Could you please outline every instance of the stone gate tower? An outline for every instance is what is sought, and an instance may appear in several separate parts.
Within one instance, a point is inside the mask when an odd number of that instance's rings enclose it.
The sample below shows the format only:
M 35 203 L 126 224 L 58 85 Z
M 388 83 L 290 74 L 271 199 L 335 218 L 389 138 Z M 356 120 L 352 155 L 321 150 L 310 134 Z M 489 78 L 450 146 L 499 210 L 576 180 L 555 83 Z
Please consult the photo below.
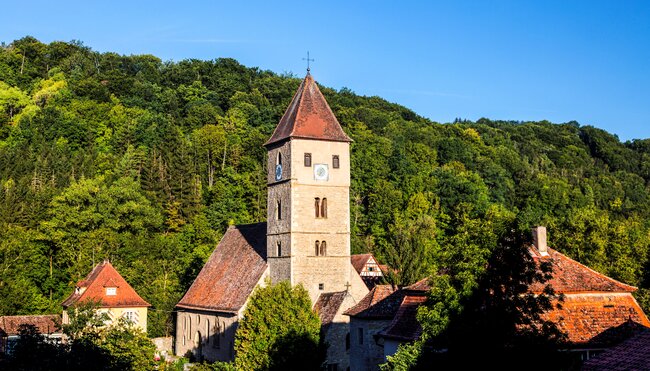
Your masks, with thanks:
M 272 282 L 289 280 L 292 285 L 302 283 L 309 293 L 313 304 L 322 293 L 346 291 L 350 283 L 350 222 L 349 199 L 350 173 L 350 138 L 345 134 L 311 75 L 308 73 L 272 135 L 265 145 L 268 152 L 268 177 L 267 256 Z

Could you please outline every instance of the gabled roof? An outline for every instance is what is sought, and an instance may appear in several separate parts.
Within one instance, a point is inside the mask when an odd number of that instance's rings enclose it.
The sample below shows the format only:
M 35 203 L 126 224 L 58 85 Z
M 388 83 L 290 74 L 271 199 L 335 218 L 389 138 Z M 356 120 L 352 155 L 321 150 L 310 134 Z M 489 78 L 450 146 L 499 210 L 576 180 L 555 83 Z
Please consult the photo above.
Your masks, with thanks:
M 650 328 L 643 327 L 635 330 L 636 334 L 617 345 L 608 349 L 603 352 L 584 362 L 582 368 L 583 371 L 598 371 L 621 370 L 641 370 L 648 369 L 650 362 Z
M 308 73 L 293 98 L 271 137 L 265 144 L 265 146 L 291 138 L 298 138 L 345 142 L 350 142 L 352 141 L 343 130 L 330 108 L 311 75 Z
M 10 336 L 13 335 L 18 335 L 20 330 L 20 325 L 26 324 L 27 325 L 32 325 L 36 326 L 41 334 L 61 333 L 61 316 L 56 314 L 52 315 L 31 315 L 9 316 L 0 316 L 0 332 Z
M 373 257 L 372 254 L 367 253 L 369 254 L 357 254 L 351 255 L 351 263 L 357 272 L 357 273 L 361 273 L 362 272 L 364 267 L 369 260 Z
M 319 295 L 318 299 L 314 305 L 314 310 L 319 316 L 321 320 L 321 323 L 323 326 L 328 325 L 332 322 L 334 318 L 345 298 L 347 291 L 343 291 L 341 292 L 323 293 Z
M 392 319 L 398 311 L 401 302 L 404 295 L 403 291 L 392 285 L 376 285 L 358 304 L 347 310 L 344 314 L 355 318 L 372 319 Z
M 109 261 L 104 261 L 94 267 L 85 279 L 78 282 L 74 291 L 62 304 L 64 308 L 69 307 L 76 303 L 88 301 L 98 302 L 99 306 L 103 308 L 120 307 L 147 307 L 151 305 L 140 297 L 137 293 L 124 279 L 115 269 Z M 106 295 L 106 287 L 116 287 L 116 295 Z
M 542 314 L 542 318 L 554 322 L 562 332 L 567 335 L 567 342 L 573 347 L 586 347 L 590 348 L 608 346 L 617 343 L 629 336 L 627 326 L 631 323 L 650 327 L 650 323 L 640 307 L 631 294 L 627 293 L 617 293 L 611 294 L 603 293 L 601 294 L 570 294 L 565 296 L 564 301 L 560 303 L 562 307 L 550 310 Z
M 546 284 L 550 284 L 557 294 L 596 292 L 631 292 L 636 291 L 635 287 L 622 283 L 593 270 L 562 254 L 555 250 L 548 248 L 548 256 L 542 256 L 536 248 L 530 247 L 529 252 L 537 262 L 548 261 L 552 263 L 553 270 L 551 279 L 543 284 L 536 283 L 530 286 L 531 291 L 537 293 L 542 292 Z
M 235 313 L 242 307 L 267 268 L 266 245 L 266 223 L 258 223 L 254 224 L 230 226 L 191 286 L 177 305 L 178 308 L 221 311 Z
M 422 328 L 417 319 L 417 311 L 420 305 L 424 304 L 427 299 L 426 296 L 420 295 L 405 295 L 394 318 L 388 326 L 382 331 L 378 335 L 382 337 L 403 341 L 413 341 L 418 339 L 422 333 Z

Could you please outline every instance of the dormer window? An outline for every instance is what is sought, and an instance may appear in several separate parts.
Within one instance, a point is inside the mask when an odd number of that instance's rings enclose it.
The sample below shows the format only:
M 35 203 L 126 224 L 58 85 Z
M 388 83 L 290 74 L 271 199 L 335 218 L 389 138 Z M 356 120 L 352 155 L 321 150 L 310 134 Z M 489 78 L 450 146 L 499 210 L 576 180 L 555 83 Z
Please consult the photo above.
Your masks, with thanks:
M 117 288 L 115 287 L 106 287 L 106 295 L 109 296 L 115 296 L 117 291 Z

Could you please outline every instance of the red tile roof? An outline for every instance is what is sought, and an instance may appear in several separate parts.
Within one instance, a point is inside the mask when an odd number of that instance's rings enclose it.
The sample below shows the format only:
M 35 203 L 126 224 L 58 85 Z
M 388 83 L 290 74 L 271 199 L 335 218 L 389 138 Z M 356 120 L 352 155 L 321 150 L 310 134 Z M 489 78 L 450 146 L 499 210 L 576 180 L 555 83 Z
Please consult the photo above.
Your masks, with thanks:
M 332 322 L 334 318 L 345 298 L 347 291 L 343 291 L 341 292 L 323 293 L 319 295 L 318 299 L 314 305 L 314 310 L 320 316 L 321 322 L 323 326 L 328 325 Z
M 352 317 L 368 319 L 392 319 L 398 311 L 401 302 L 404 295 L 404 292 L 391 285 L 377 285 L 356 305 L 346 311 L 344 314 Z
M 311 75 L 308 73 L 293 98 L 271 137 L 265 144 L 267 146 L 271 144 L 291 138 L 298 138 L 323 140 L 345 142 L 351 142 L 351 139 L 345 134 L 318 87 Z
M 545 285 L 550 284 L 557 293 L 601 292 L 632 292 L 636 290 L 635 287 L 622 283 L 595 271 L 560 253 L 550 248 L 548 250 L 549 256 L 541 256 L 536 248 L 532 247 L 529 250 L 534 259 L 538 262 L 545 261 L 551 261 L 553 269 L 552 278 L 544 284 L 535 284 L 531 286 L 531 291 L 538 293 L 543 291 Z
M 418 339 L 422 333 L 422 328 L 417 319 L 417 309 L 426 301 L 427 297 L 423 295 L 406 295 L 402 301 L 396 314 L 391 322 L 379 335 L 383 337 L 403 341 L 413 341 Z
M 574 347 L 595 347 L 608 346 L 620 341 L 627 336 L 625 328 L 620 326 L 631 321 L 649 327 L 650 323 L 640 307 L 631 294 L 627 293 L 602 293 L 600 294 L 570 294 L 565 296 L 560 308 L 549 310 L 543 314 L 542 318 L 556 323 L 559 329 L 567 335 L 567 341 Z
M 431 289 L 430 283 L 429 285 L 430 280 L 427 276 L 427 278 L 421 280 L 409 286 L 404 287 L 403 289 L 409 291 L 423 293 L 423 294 L 431 290 Z
M 615 346 L 610 348 L 583 363 L 582 371 L 598 371 L 621 370 L 646 370 L 650 368 L 650 329 L 644 327 L 637 330 L 635 335 Z
M 109 261 L 105 261 L 95 266 L 85 279 L 78 283 L 74 291 L 62 304 L 65 309 L 76 303 L 87 301 L 94 301 L 98 302 L 100 307 L 104 308 L 115 307 L 147 307 L 151 305 L 143 300 L 115 269 Z M 106 287 L 116 287 L 116 295 L 106 295 Z
M 266 247 L 266 223 L 232 226 L 228 229 L 193 283 L 177 305 L 178 308 L 212 310 L 236 313 L 242 307 L 267 268 Z
M 0 332 L 10 336 L 19 334 L 19 327 L 24 324 L 36 326 L 41 334 L 50 334 L 60 332 L 61 320 L 61 316 L 57 314 L 52 315 L 32 315 L 10 316 L 0 316 Z
M 353 254 L 355 255 L 351 255 L 351 263 L 359 275 L 362 272 L 364 267 L 369 260 L 373 257 L 372 254 Z

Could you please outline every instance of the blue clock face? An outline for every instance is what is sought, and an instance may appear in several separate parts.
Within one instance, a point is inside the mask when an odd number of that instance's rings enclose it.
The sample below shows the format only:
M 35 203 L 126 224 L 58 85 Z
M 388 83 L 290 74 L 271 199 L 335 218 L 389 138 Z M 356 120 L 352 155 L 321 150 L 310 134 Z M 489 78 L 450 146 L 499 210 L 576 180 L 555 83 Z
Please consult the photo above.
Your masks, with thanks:
M 278 164 L 276 165 L 275 174 L 275 178 L 276 180 L 280 180 L 282 177 L 282 165 Z

